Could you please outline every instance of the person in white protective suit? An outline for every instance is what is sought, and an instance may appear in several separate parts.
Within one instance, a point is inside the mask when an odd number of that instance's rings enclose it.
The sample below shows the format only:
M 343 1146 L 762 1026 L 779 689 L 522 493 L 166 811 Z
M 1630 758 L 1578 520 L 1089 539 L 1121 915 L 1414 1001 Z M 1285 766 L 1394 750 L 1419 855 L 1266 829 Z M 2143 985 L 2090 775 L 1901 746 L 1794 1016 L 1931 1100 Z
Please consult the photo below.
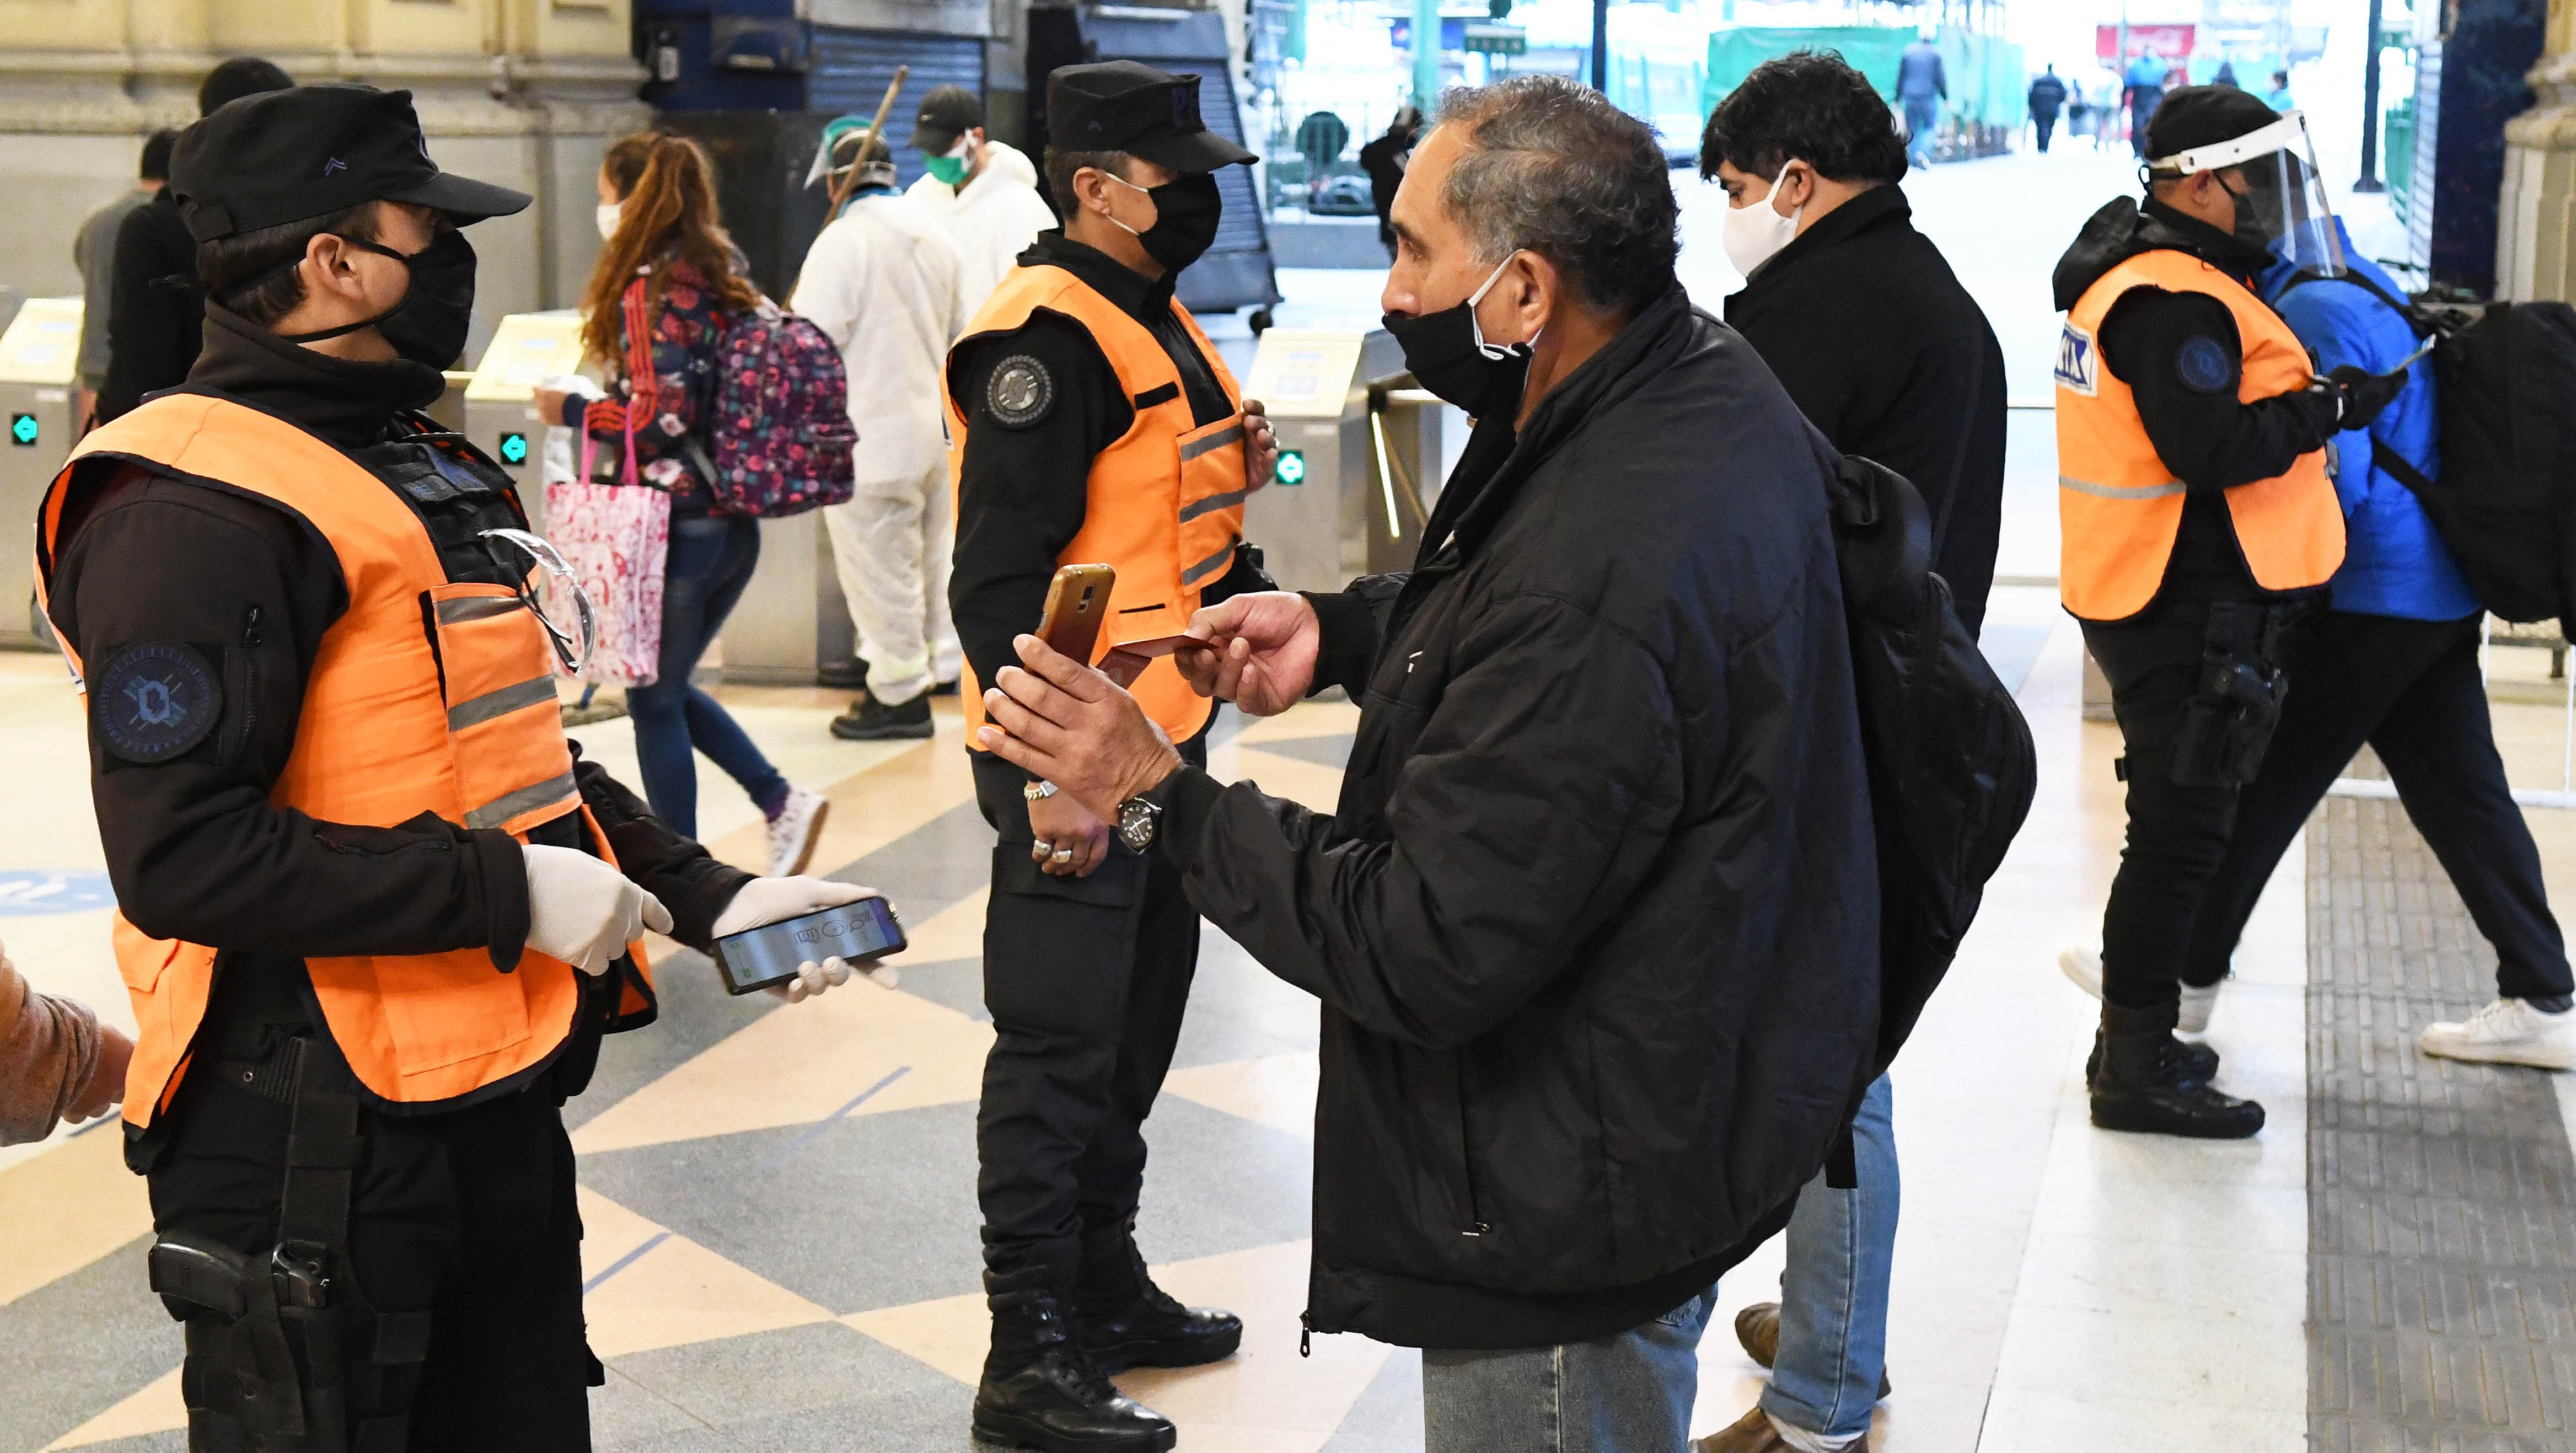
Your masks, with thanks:
M 961 258 L 938 221 L 897 192 L 891 152 L 860 123 L 837 123 L 826 136 L 821 178 L 840 181 L 844 156 L 858 169 L 846 206 L 817 236 L 789 305 L 832 337 L 845 359 L 849 411 L 859 434 L 853 499 L 823 511 L 840 582 L 855 625 L 866 682 L 848 711 L 830 723 L 833 735 L 850 741 L 932 737 L 931 694 L 958 681 L 963 661 L 946 600 L 955 521 L 941 409 L 941 371 L 949 344 L 969 316 L 960 303 Z
M 940 221 L 963 258 L 961 324 L 971 318 L 1040 232 L 1057 227 L 1058 219 L 1036 189 L 1037 173 L 1028 156 L 1004 142 L 987 138 L 981 104 L 973 90 L 954 85 L 937 88 L 925 97 L 916 117 L 912 143 L 923 151 L 928 172 L 910 186 L 906 196 Z

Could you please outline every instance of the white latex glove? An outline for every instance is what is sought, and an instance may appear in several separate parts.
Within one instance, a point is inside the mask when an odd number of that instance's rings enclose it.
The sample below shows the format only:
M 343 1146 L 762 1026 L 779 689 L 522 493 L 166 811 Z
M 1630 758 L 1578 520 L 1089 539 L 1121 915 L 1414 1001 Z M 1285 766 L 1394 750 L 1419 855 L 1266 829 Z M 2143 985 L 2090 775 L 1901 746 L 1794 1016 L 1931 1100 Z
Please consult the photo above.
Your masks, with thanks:
M 530 926 L 526 945 L 593 975 L 603 973 L 645 929 L 668 933 L 673 921 L 660 901 L 607 863 L 578 850 L 527 844 L 522 849 L 530 903 Z
M 719 938 L 878 895 L 872 888 L 809 876 L 755 878 L 743 886 L 715 922 L 711 936 Z M 861 976 L 889 990 L 899 983 L 898 970 L 877 960 L 857 966 L 837 956 L 801 963 L 798 978 L 764 991 L 793 1004 L 847 982 L 855 969 Z

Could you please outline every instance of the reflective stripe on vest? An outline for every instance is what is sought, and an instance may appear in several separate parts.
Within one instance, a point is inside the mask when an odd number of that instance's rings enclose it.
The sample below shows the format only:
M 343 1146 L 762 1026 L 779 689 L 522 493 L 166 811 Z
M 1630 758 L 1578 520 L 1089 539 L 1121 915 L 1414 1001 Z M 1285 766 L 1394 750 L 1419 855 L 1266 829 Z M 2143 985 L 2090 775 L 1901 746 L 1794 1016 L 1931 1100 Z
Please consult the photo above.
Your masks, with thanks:
M 2157 454 L 2136 409 L 2133 393 L 2099 358 L 2099 325 L 2119 297 L 2139 285 L 2214 296 L 2232 313 L 2245 352 L 2237 397 L 2247 403 L 2303 389 L 2313 376 L 2309 354 L 2288 325 L 2253 293 L 2213 266 L 2179 251 L 2156 249 L 2116 265 L 2086 290 L 2064 321 L 2056 378 L 2061 530 L 2061 597 L 2068 611 L 2083 619 L 2122 620 L 2146 608 L 2161 587 L 2184 511 L 2186 490 Z M 2320 449 L 2299 456 L 2285 474 L 2224 492 L 2235 536 L 2255 581 L 2266 590 L 2285 591 L 2323 585 L 2342 561 L 2345 541 L 2341 510 Z
M 1121 642 L 1180 633 L 1199 606 L 1204 587 L 1230 569 L 1240 539 L 1247 488 L 1244 449 L 1247 426 L 1239 405 L 1228 418 L 1197 427 L 1171 357 L 1149 329 L 1065 269 L 1048 265 L 1017 268 L 1003 279 L 958 342 L 1019 329 L 1038 311 L 1053 312 L 1082 326 L 1103 351 L 1126 398 L 1138 401 L 1130 428 L 1095 457 L 1088 476 L 1084 526 L 1059 556 L 1059 564 L 1107 563 L 1117 571 L 1108 624 L 1099 638 L 1101 654 Z M 1152 662 L 1129 689 L 1143 708 L 1177 743 L 1202 730 L 1213 706 L 1189 687 L 1170 658 Z M 1171 305 L 1230 401 L 1240 398 L 1236 380 L 1188 312 L 1176 302 Z M 967 418 L 953 395 L 947 399 L 953 482 L 961 476 Z M 983 719 L 981 694 L 970 667 L 962 694 L 970 745 Z
M 39 519 L 39 589 L 49 589 L 65 486 L 83 460 L 115 457 L 168 477 L 200 481 L 271 499 L 305 521 L 331 546 L 348 589 L 348 610 L 323 633 L 307 682 L 293 750 L 270 798 L 322 822 L 391 827 L 426 812 L 469 827 L 527 831 L 582 808 L 554 697 L 548 636 L 509 587 L 450 583 L 424 525 L 396 493 L 337 450 L 276 418 L 223 400 L 185 394 L 159 397 L 85 437 L 51 487 Z M 542 1066 L 569 1037 L 582 999 L 578 973 L 565 963 L 529 950 L 507 974 L 477 948 L 424 955 L 315 957 L 305 960 L 329 1030 L 365 1089 L 383 1101 L 417 1105 L 459 1099 Z M 217 947 L 150 938 L 118 914 L 114 949 L 141 1027 L 127 1082 L 126 1119 L 144 1126 L 174 1097 L 211 991 Z M 629 986 L 628 1013 L 649 1008 L 649 982 Z M 606 853 L 606 834 L 592 821 L 589 836 Z

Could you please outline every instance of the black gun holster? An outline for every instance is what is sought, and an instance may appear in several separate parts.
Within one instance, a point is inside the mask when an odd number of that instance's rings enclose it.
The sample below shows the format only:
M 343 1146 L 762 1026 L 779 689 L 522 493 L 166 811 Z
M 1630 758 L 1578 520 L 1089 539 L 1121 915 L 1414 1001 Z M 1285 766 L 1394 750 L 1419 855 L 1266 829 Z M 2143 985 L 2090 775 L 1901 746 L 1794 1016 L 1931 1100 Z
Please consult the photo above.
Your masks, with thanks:
M 349 1271 L 348 1232 L 353 1181 L 363 1152 L 355 1078 L 329 1045 L 301 1037 L 288 1040 L 265 1059 L 202 1066 L 234 1088 L 289 1104 L 290 1118 L 278 1243 L 264 1255 L 249 1255 L 206 1237 L 177 1230 L 159 1235 L 149 1253 L 150 1285 L 187 1331 L 182 1383 L 192 1453 L 399 1453 L 406 1445 L 406 1418 L 401 1410 L 352 1423 L 349 1411 L 352 1374 L 364 1380 L 366 1406 L 381 1408 L 389 1377 L 403 1379 L 404 1405 L 429 1341 L 430 1313 L 380 1315 L 368 1307 Z M 344 1341 L 352 1330 L 369 1331 L 372 1355 L 363 1369 L 345 1367 Z
M 2196 691 L 2186 701 L 2171 765 L 2172 780 L 2182 786 L 2243 786 L 2254 780 L 2279 721 L 2288 686 L 2277 662 L 2280 632 L 2304 611 L 2299 607 L 2247 602 L 2217 602 L 2210 607 Z

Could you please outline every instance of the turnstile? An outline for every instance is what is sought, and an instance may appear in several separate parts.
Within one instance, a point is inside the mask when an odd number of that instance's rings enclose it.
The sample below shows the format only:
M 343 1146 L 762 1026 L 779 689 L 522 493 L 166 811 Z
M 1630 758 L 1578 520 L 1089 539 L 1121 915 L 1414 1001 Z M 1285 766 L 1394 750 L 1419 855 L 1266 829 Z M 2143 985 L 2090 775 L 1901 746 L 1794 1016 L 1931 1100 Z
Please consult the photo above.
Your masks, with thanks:
M 575 373 L 581 361 L 580 312 L 570 309 L 504 315 L 463 393 L 462 431 L 480 449 L 507 469 L 517 482 L 521 502 L 538 533 L 546 528 L 542 463 L 547 425 L 536 417 L 532 404 L 534 389 L 547 378 Z
M 0 334 L 0 425 L 5 425 L 7 443 L 0 446 L 0 518 L 7 522 L 6 538 L 0 538 L 0 648 L 49 649 L 53 639 L 36 606 L 33 574 L 34 532 L 43 497 L 75 441 L 78 407 L 76 370 L 82 325 L 83 299 L 70 297 L 27 299 Z
M 1262 401 L 1275 426 L 1281 451 L 1277 476 L 1247 501 L 1245 535 L 1263 551 L 1269 571 L 1284 589 L 1336 592 L 1358 575 L 1409 569 L 1441 470 L 1442 405 L 1434 396 L 1413 387 L 1393 337 L 1385 331 L 1271 329 L 1263 334 L 1244 388 L 1245 397 Z
M 761 551 L 756 570 L 721 632 L 723 679 L 754 684 L 814 686 L 821 666 L 850 660 L 855 653 L 855 629 L 838 581 L 831 544 L 819 509 L 788 517 L 761 521 Z

